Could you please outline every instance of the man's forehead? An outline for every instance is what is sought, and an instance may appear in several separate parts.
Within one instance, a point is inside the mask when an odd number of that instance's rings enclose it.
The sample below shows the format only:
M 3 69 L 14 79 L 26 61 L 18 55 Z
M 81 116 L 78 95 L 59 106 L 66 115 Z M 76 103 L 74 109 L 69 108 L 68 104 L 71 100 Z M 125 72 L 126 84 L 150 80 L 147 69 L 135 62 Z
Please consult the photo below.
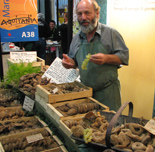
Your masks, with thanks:
M 92 2 L 92 0 L 82 0 L 78 3 L 83 2 L 93 3 Z
M 93 4 L 92 3 L 92 1 L 90 0 L 82 0 L 78 3 L 77 8 L 79 4 L 84 5 L 88 4 L 89 5 Z

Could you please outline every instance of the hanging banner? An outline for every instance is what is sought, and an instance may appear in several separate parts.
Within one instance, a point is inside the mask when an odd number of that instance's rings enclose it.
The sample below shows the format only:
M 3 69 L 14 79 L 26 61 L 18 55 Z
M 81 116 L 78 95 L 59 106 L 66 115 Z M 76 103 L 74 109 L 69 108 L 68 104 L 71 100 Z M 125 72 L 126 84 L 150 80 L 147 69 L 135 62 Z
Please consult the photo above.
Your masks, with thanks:
M 37 0 L 1 0 L 0 3 L 0 28 L 1 38 L 1 42 L 13 42 L 32 41 L 37 41 L 38 39 L 38 27 L 37 8 Z

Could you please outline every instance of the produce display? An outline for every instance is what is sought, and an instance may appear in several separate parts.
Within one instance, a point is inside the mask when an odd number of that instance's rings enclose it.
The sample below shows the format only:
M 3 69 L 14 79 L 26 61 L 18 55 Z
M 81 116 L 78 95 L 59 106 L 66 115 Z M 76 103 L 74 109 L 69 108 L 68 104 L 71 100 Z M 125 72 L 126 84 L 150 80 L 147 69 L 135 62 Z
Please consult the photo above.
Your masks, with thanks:
M 0 138 L 0 141 L 3 147 L 6 152 L 10 152 L 14 151 L 15 152 L 19 152 L 21 150 L 25 152 L 36 151 L 36 152 L 57 147 L 59 147 L 58 146 L 57 142 L 53 139 L 51 135 L 46 129 L 41 129 L 43 130 L 38 130 L 25 133 L 17 134 L 13 136 L 3 137 Z M 38 134 L 42 136 L 43 138 L 41 140 L 37 140 L 33 142 L 28 142 L 27 137 L 30 136 L 35 135 Z
M 40 67 L 34 67 L 33 68 L 32 63 L 28 63 L 27 65 L 24 65 L 24 63 L 17 63 L 11 64 L 10 62 L 9 66 L 8 71 L 7 71 L 5 76 L 4 77 L 4 82 L 7 84 L 11 84 L 15 86 L 17 86 L 19 82 L 20 77 L 22 77 L 24 75 L 34 73 L 39 73 L 40 71 Z
M 22 108 L 16 108 L 18 107 L 14 108 L 0 108 L 0 121 L 6 120 L 15 119 L 25 116 L 25 113 Z
M 86 100 L 80 103 L 72 103 L 74 104 L 68 103 L 64 104 L 60 106 L 57 106 L 56 109 L 65 116 L 70 116 L 78 114 L 87 113 L 88 111 L 97 110 L 101 109 L 101 106 L 98 104 L 93 102 L 89 99 L 86 99 Z
M 144 128 L 142 125 L 135 123 L 126 123 L 119 126 L 112 128 L 110 139 L 110 142 L 113 147 L 124 150 L 125 151 L 133 152 L 137 152 L 137 150 L 140 150 L 142 152 L 148 150 L 151 150 L 146 152 L 153 152 L 153 150 L 155 147 L 155 136 L 146 130 Z M 106 116 L 97 115 L 95 117 L 90 117 L 89 121 L 92 123 L 87 123 L 86 121 L 82 121 L 77 123 L 74 122 L 75 126 L 72 126 L 71 128 L 71 132 L 72 130 L 74 136 L 80 138 L 84 139 L 85 143 L 92 142 L 100 143 L 101 144 L 106 145 L 106 134 L 107 128 L 109 124 L 105 117 Z
M 90 89 L 80 83 L 68 83 L 60 84 L 50 83 L 50 79 L 42 78 L 42 74 L 39 69 L 32 67 L 30 63 L 26 67 L 22 64 L 16 65 L 13 64 L 9 66 L 9 70 L 4 80 L 6 84 L 10 84 L 17 87 L 19 89 L 26 95 L 30 95 L 33 100 L 35 96 L 37 85 L 42 87 L 46 90 L 43 92 L 40 88 L 37 99 L 41 99 L 45 100 L 45 103 L 53 103 L 56 105 L 58 101 L 62 101 L 56 106 L 51 108 L 53 113 L 57 111 L 53 110 L 54 107 L 59 113 L 55 114 L 56 118 L 59 122 L 60 115 L 59 117 L 60 112 L 66 119 L 60 119 L 70 130 L 74 137 L 82 139 L 86 144 L 90 143 L 98 143 L 102 145 L 106 145 L 106 135 L 107 129 L 109 125 L 109 121 L 104 115 L 100 115 L 100 111 L 104 110 L 102 106 L 96 102 L 91 101 L 85 93 L 84 94 L 85 101 L 71 102 L 72 99 L 77 99 L 77 94 Z M 25 119 L 25 111 L 21 108 L 22 105 L 18 98 L 18 94 L 12 89 L 6 89 L 3 83 L 0 87 L 0 142 L 2 146 L 6 152 L 12 151 L 17 152 L 22 151 L 26 152 L 33 151 L 43 151 L 51 149 L 59 146 L 52 136 L 36 118 L 29 119 Z M 128 123 L 124 122 L 124 124 L 118 125 L 112 128 L 110 139 L 110 143 L 112 147 L 125 151 L 132 152 L 154 152 L 155 146 L 155 135 L 152 134 L 144 128 L 144 123 L 139 123 L 132 122 Z M 27 141 L 27 136 L 37 135 L 36 134 L 43 136 L 43 139 L 35 141 L 31 143 Z M 81 66 L 82 70 L 87 70 L 87 65 L 92 54 L 88 54 L 83 62 Z M 59 96 L 65 94 L 61 99 L 54 98 L 53 96 Z M 71 118 L 79 115 L 79 114 L 83 115 L 77 119 L 73 119 Z M 68 93 L 76 93 L 69 98 L 70 94 Z M 78 96 L 79 100 L 84 97 Z M 46 108 L 48 107 L 44 104 L 41 104 Z M 89 113 L 93 113 L 93 115 L 88 116 Z M 49 97 L 49 93 L 53 95 Z M 47 98 L 42 98 L 45 96 Z M 64 100 L 66 102 L 63 104 Z M 85 113 L 86 115 L 82 117 Z
M 12 89 L 0 89 L 0 107 L 10 107 L 21 106 L 20 100 L 18 98 L 18 94 Z
M 20 77 L 19 81 L 20 79 L 18 87 L 22 89 L 20 90 L 23 90 L 26 94 L 30 94 L 32 98 L 34 98 L 36 90 L 36 87 L 38 84 L 45 85 L 49 83 L 50 83 L 50 79 L 49 81 L 46 77 L 44 78 L 42 78 L 42 74 L 38 73 L 31 73 L 33 74 L 28 74 L 24 75 L 21 77 Z
M 44 85 L 43 84 L 43 88 L 50 92 L 52 94 L 63 94 L 75 92 L 80 92 L 85 90 L 89 90 L 85 87 L 82 87 L 74 83 L 68 83 L 60 84 L 50 83 L 52 84 Z
M 31 130 L 33 129 L 42 128 L 43 126 L 38 120 L 37 118 L 33 117 L 27 117 L 29 118 L 24 118 L 11 120 L 5 121 L 0 121 L 0 136 L 11 134 L 22 132 Z

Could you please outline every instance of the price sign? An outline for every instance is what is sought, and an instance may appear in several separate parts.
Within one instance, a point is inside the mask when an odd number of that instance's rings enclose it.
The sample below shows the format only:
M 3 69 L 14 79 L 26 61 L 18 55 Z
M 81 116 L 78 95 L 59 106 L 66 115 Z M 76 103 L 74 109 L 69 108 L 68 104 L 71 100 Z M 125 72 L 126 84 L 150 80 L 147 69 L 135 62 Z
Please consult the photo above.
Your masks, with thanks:
M 33 100 L 27 96 L 25 96 L 23 107 L 23 109 L 24 109 L 30 112 L 31 111 L 33 110 L 34 104 L 34 100 Z
M 40 132 L 39 134 L 27 136 L 26 138 L 28 142 L 28 143 L 32 143 L 36 141 L 38 141 L 44 139 L 44 138 Z
M 150 119 L 144 127 L 145 129 L 154 135 L 155 135 L 155 120 L 153 119 L 151 119 L 151 121 Z
M 29 63 L 27 62 L 36 62 L 37 60 L 37 55 L 36 51 L 28 51 L 24 52 L 10 52 L 10 59 L 14 61 L 16 63 L 25 62 Z

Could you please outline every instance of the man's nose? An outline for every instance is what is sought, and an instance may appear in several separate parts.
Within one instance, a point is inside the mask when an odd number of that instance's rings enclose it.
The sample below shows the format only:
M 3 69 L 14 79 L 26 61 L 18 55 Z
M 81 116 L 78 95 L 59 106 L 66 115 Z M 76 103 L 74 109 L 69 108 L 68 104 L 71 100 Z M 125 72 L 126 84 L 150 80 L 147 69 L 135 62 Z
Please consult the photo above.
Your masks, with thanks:
M 86 14 L 84 12 L 82 15 L 82 20 L 86 20 Z

